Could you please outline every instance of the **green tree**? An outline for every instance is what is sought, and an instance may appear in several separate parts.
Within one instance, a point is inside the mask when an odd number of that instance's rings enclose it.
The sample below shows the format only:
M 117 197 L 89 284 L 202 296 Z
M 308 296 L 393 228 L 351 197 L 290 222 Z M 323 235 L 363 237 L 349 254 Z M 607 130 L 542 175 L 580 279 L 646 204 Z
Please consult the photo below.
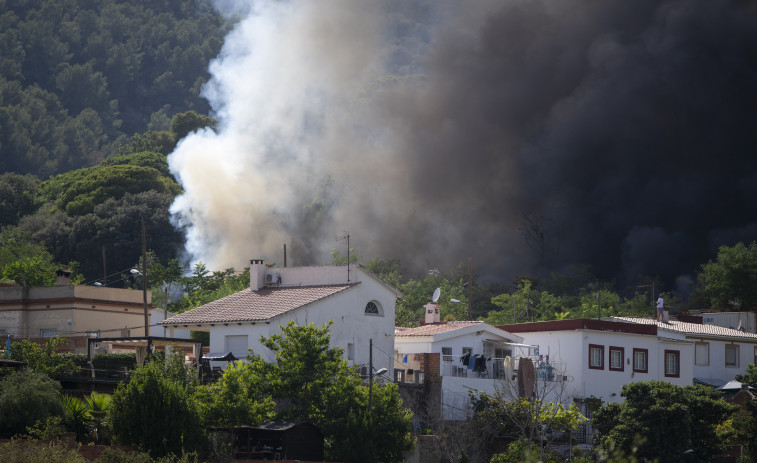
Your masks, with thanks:
M 642 458 L 656 458 L 668 462 L 685 461 L 688 450 L 699 461 L 707 461 L 724 450 L 724 441 L 717 435 L 717 427 L 729 418 L 738 407 L 723 400 L 720 392 L 703 386 L 679 386 L 663 381 L 629 383 L 622 387 L 621 396 L 625 398 L 624 402 L 605 405 L 593 414 L 592 423 L 599 433 L 597 441 L 606 450 L 611 442 L 629 455 L 635 445 L 634 436 L 640 436 L 644 441 L 638 448 L 637 455 Z
M 106 426 L 107 415 L 112 402 L 112 396 L 107 394 L 98 393 L 93 391 L 89 396 L 85 396 L 84 399 L 88 421 L 88 427 L 96 442 L 101 442 L 107 433 Z
M 30 369 L 20 372 L 13 372 L 7 375 L 0 380 L 0 428 L 0 438 L 9 438 L 17 434 L 23 433 L 37 422 L 45 422 L 48 417 L 62 416 L 64 412 L 59 398 L 60 384 L 43 373 Z
M 124 444 L 136 445 L 154 457 L 158 457 L 203 449 L 205 445 L 205 437 L 197 404 L 192 398 L 191 388 L 179 380 L 168 377 L 160 361 L 148 361 L 145 366 L 134 371 L 128 383 L 121 383 L 113 395 L 109 416 L 110 428 L 115 441 Z
M 216 426 L 254 426 L 270 419 L 274 408 L 274 403 L 271 398 L 263 395 L 260 383 L 255 380 L 252 373 L 252 369 L 248 363 L 230 364 L 217 382 L 211 385 L 198 388 L 195 398 L 201 409 L 201 413 L 205 427 Z
M 490 324 L 499 325 L 519 322 L 534 321 L 557 318 L 556 314 L 562 313 L 562 307 L 560 299 L 556 296 L 546 291 L 535 288 L 532 280 L 524 278 L 519 281 L 516 291 L 512 294 L 502 293 L 492 298 L 491 302 L 502 310 L 490 311 L 484 321 Z
M 176 141 L 179 141 L 190 133 L 196 130 L 207 127 L 215 128 L 217 121 L 211 117 L 200 114 L 194 111 L 187 111 L 187 112 L 176 114 L 172 119 L 170 129 L 173 134 Z
M 402 451 L 409 449 L 413 441 L 410 433 L 412 414 L 403 407 L 397 388 L 391 385 L 373 387 L 374 408 L 368 408 L 368 392 L 355 368 L 350 368 L 342 358 L 342 349 L 330 347 L 329 323 L 317 329 L 313 324 L 299 326 L 291 322 L 281 327 L 281 333 L 261 340 L 264 346 L 274 353 L 274 363 L 266 363 L 260 355 L 252 353 L 248 356 L 253 380 L 261 385 L 263 393 L 277 402 L 276 418 L 283 420 L 307 420 L 320 427 L 326 440 L 327 458 L 351 462 L 402 461 Z
M 38 179 L 32 175 L 21 175 L 13 173 L 0 174 L 0 228 L 9 225 L 16 225 L 20 218 L 31 213 L 36 209 L 35 194 L 36 190 L 40 183 Z
M 75 358 L 72 354 L 57 352 L 60 345 L 67 344 L 67 340 L 62 338 L 55 337 L 51 338 L 47 338 L 44 345 L 37 344 L 26 339 L 11 344 L 11 359 L 28 363 L 26 368 L 45 375 L 53 379 L 63 375 L 77 373 L 80 369 L 75 363 Z
M 733 425 L 735 432 L 734 440 L 740 444 L 744 445 L 745 455 L 749 462 L 757 462 L 757 399 L 745 402 L 745 410 L 741 410 L 734 414 Z M 754 364 L 748 364 L 745 374 L 736 376 L 737 380 L 748 385 L 753 388 L 757 389 L 757 369 Z
M 0 231 L 0 271 L 9 263 L 33 256 L 40 256 L 44 262 L 52 262 L 53 258 L 51 254 L 46 250 L 44 246 L 33 242 L 31 238 L 31 233 L 24 231 L 12 226 L 7 226 Z
M 697 282 L 693 296 L 693 300 L 712 309 L 737 311 L 744 309 L 750 309 L 757 306 L 757 241 L 750 244 L 738 243 L 732 247 L 726 246 L 720 246 L 716 259 L 703 265 L 697 277 Z
M 547 400 L 546 396 L 550 395 L 559 400 L 561 395 L 555 384 L 544 383 L 541 388 L 536 387 L 534 397 L 528 398 L 518 397 L 510 383 L 491 395 L 483 392 L 471 393 L 471 401 L 475 415 L 474 420 L 477 429 L 488 434 L 484 439 L 487 444 L 492 444 L 496 439 L 519 443 L 526 449 L 532 449 L 535 444 L 538 452 L 549 455 L 549 446 L 558 434 L 575 431 L 586 418 L 580 413 L 574 404 L 569 407 Z M 519 448 L 517 456 L 521 456 Z
M 77 397 L 67 394 L 63 394 L 60 398 L 64 411 L 63 423 L 68 431 L 76 433 L 77 440 L 81 442 L 86 439 L 88 432 L 87 426 L 89 419 L 85 402 Z
M 24 287 L 41 286 L 50 286 L 55 284 L 57 266 L 51 262 L 45 260 L 45 256 L 36 255 L 38 256 L 25 257 L 5 265 L 2 270 L 2 279 L 8 281 L 12 281 Z
M 183 242 L 183 234 L 172 226 L 168 209 L 174 198 L 172 194 L 147 191 L 135 194 L 126 193 L 119 199 L 110 198 L 95 206 L 93 212 L 72 218 L 61 212 L 49 213 L 44 210 L 22 219 L 18 229 L 31 233 L 31 242 L 45 244 L 54 255 L 54 259 L 59 262 L 75 260 L 81 262 L 80 271 L 89 281 L 103 276 L 103 249 L 107 255 L 108 274 L 130 268 L 137 262 L 141 253 L 141 220 L 145 220 L 147 245 L 164 264 L 174 257 Z
M 181 189 L 173 180 L 162 175 L 158 170 L 148 167 L 133 165 L 115 165 L 100 168 L 92 171 L 84 178 L 74 183 L 63 194 L 58 202 L 58 207 L 69 215 L 81 215 L 92 212 L 95 206 L 104 202 L 108 199 L 117 199 L 128 193 L 137 193 L 152 190 L 162 193 L 177 195 Z

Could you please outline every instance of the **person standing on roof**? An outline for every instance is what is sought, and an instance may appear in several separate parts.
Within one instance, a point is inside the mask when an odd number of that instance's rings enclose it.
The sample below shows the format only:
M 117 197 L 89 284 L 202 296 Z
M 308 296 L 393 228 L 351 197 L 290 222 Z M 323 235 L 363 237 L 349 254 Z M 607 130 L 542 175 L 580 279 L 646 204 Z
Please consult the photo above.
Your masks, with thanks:
M 663 299 L 661 295 L 660 295 L 657 301 L 657 307 L 656 305 L 657 313 L 657 319 L 658 321 L 662 321 L 663 315 L 663 307 L 664 307 L 663 303 Z

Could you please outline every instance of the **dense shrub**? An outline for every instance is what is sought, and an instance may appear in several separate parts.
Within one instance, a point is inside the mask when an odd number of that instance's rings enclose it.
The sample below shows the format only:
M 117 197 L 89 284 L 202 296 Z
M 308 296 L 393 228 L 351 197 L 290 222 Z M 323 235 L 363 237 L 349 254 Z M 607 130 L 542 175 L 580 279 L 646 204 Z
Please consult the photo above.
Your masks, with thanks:
M 200 416 L 195 402 L 191 397 L 189 388 L 185 383 L 167 376 L 162 362 L 153 361 L 134 371 L 129 383 L 119 385 L 113 396 L 109 417 L 114 441 L 124 444 L 136 445 L 154 457 L 160 457 L 170 454 L 178 454 L 204 449 L 206 438 L 200 422 Z
M 46 375 L 42 373 L 27 369 L 22 372 L 14 372 L 6 376 L 0 383 L 0 434 L 0 438 L 8 438 L 18 434 L 23 434 L 30 427 L 34 426 L 38 421 L 45 422 L 50 416 L 62 416 L 64 412 L 59 397 L 60 384 Z

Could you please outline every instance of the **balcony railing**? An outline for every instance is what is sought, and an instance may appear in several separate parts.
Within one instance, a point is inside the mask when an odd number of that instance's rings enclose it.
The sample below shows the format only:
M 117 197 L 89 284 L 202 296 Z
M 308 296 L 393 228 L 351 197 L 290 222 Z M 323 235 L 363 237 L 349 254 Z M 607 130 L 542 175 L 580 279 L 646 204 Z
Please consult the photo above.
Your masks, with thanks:
M 515 379 L 521 356 L 500 358 L 494 357 L 485 357 L 483 361 L 481 356 L 470 356 L 467 365 L 463 362 L 465 356 L 455 355 L 445 355 L 441 361 L 440 370 L 441 376 L 448 376 L 493 379 Z M 550 361 L 542 357 L 525 357 L 531 359 L 534 365 L 536 379 L 540 381 L 564 381 L 564 365 L 560 362 Z

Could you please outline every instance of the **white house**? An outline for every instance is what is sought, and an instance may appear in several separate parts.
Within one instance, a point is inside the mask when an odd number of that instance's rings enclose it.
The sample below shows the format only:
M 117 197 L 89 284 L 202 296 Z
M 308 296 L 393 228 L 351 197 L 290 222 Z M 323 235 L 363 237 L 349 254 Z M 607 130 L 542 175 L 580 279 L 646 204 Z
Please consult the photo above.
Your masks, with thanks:
M 395 333 L 395 380 L 400 383 L 417 383 L 423 381 L 437 381 L 439 390 L 433 394 L 440 394 L 442 418 L 460 420 L 469 416 L 470 409 L 469 390 L 493 393 L 502 381 L 512 380 L 512 367 L 507 368 L 506 361 L 511 365 L 522 356 L 527 357 L 535 353 L 535 347 L 522 344 L 522 338 L 479 321 L 468 321 L 441 323 L 437 320 L 415 328 L 396 328 Z M 425 308 L 432 313 L 436 305 L 428 304 Z
M 736 375 L 744 373 L 748 364 L 757 364 L 757 334 L 712 324 L 693 323 L 674 320 L 659 322 L 651 319 L 622 317 L 615 317 L 610 319 L 625 323 L 632 323 L 642 326 L 654 326 L 660 335 L 681 342 L 693 343 L 694 353 L 692 360 L 693 382 L 719 387 L 734 379 Z
M 526 343 L 539 345 L 539 354 L 556 366 L 558 376 L 563 376 L 566 386 L 560 401 L 567 403 L 574 401 L 581 405 L 586 399 L 597 398 L 607 402 L 621 402 L 620 392 L 623 385 L 637 381 L 663 380 L 683 386 L 693 384 L 694 372 L 694 342 L 679 336 L 672 336 L 660 331 L 656 325 L 627 322 L 619 320 L 573 319 L 549 321 L 500 326 L 504 330 L 521 335 Z M 581 411 L 585 413 L 589 411 L 585 408 Z
M 269 337 L 280 332 L 280 326 L 295 321 L 299 326 L 311 323 L 317 326 L 330 322 L 331 346 L 343 348 L 345 357 L 351 365 L 368 366 L 371 355 L 369 347 L 372 339 L 374 369 L 386 368 L 391 371 L 394 342 L 395 301 L 401 293 L 361 265 L 267 268 L 261 260 L 252 260 L 250 270 L 250 288 L 169 318 L 158 325 L 172 328 L 179 328 L 210 332 L 210 352 L 232 352 L 237 358 L 245 358 L 249 349 L 271 362 L 274 354 L 260 344 L 261 337 Z

